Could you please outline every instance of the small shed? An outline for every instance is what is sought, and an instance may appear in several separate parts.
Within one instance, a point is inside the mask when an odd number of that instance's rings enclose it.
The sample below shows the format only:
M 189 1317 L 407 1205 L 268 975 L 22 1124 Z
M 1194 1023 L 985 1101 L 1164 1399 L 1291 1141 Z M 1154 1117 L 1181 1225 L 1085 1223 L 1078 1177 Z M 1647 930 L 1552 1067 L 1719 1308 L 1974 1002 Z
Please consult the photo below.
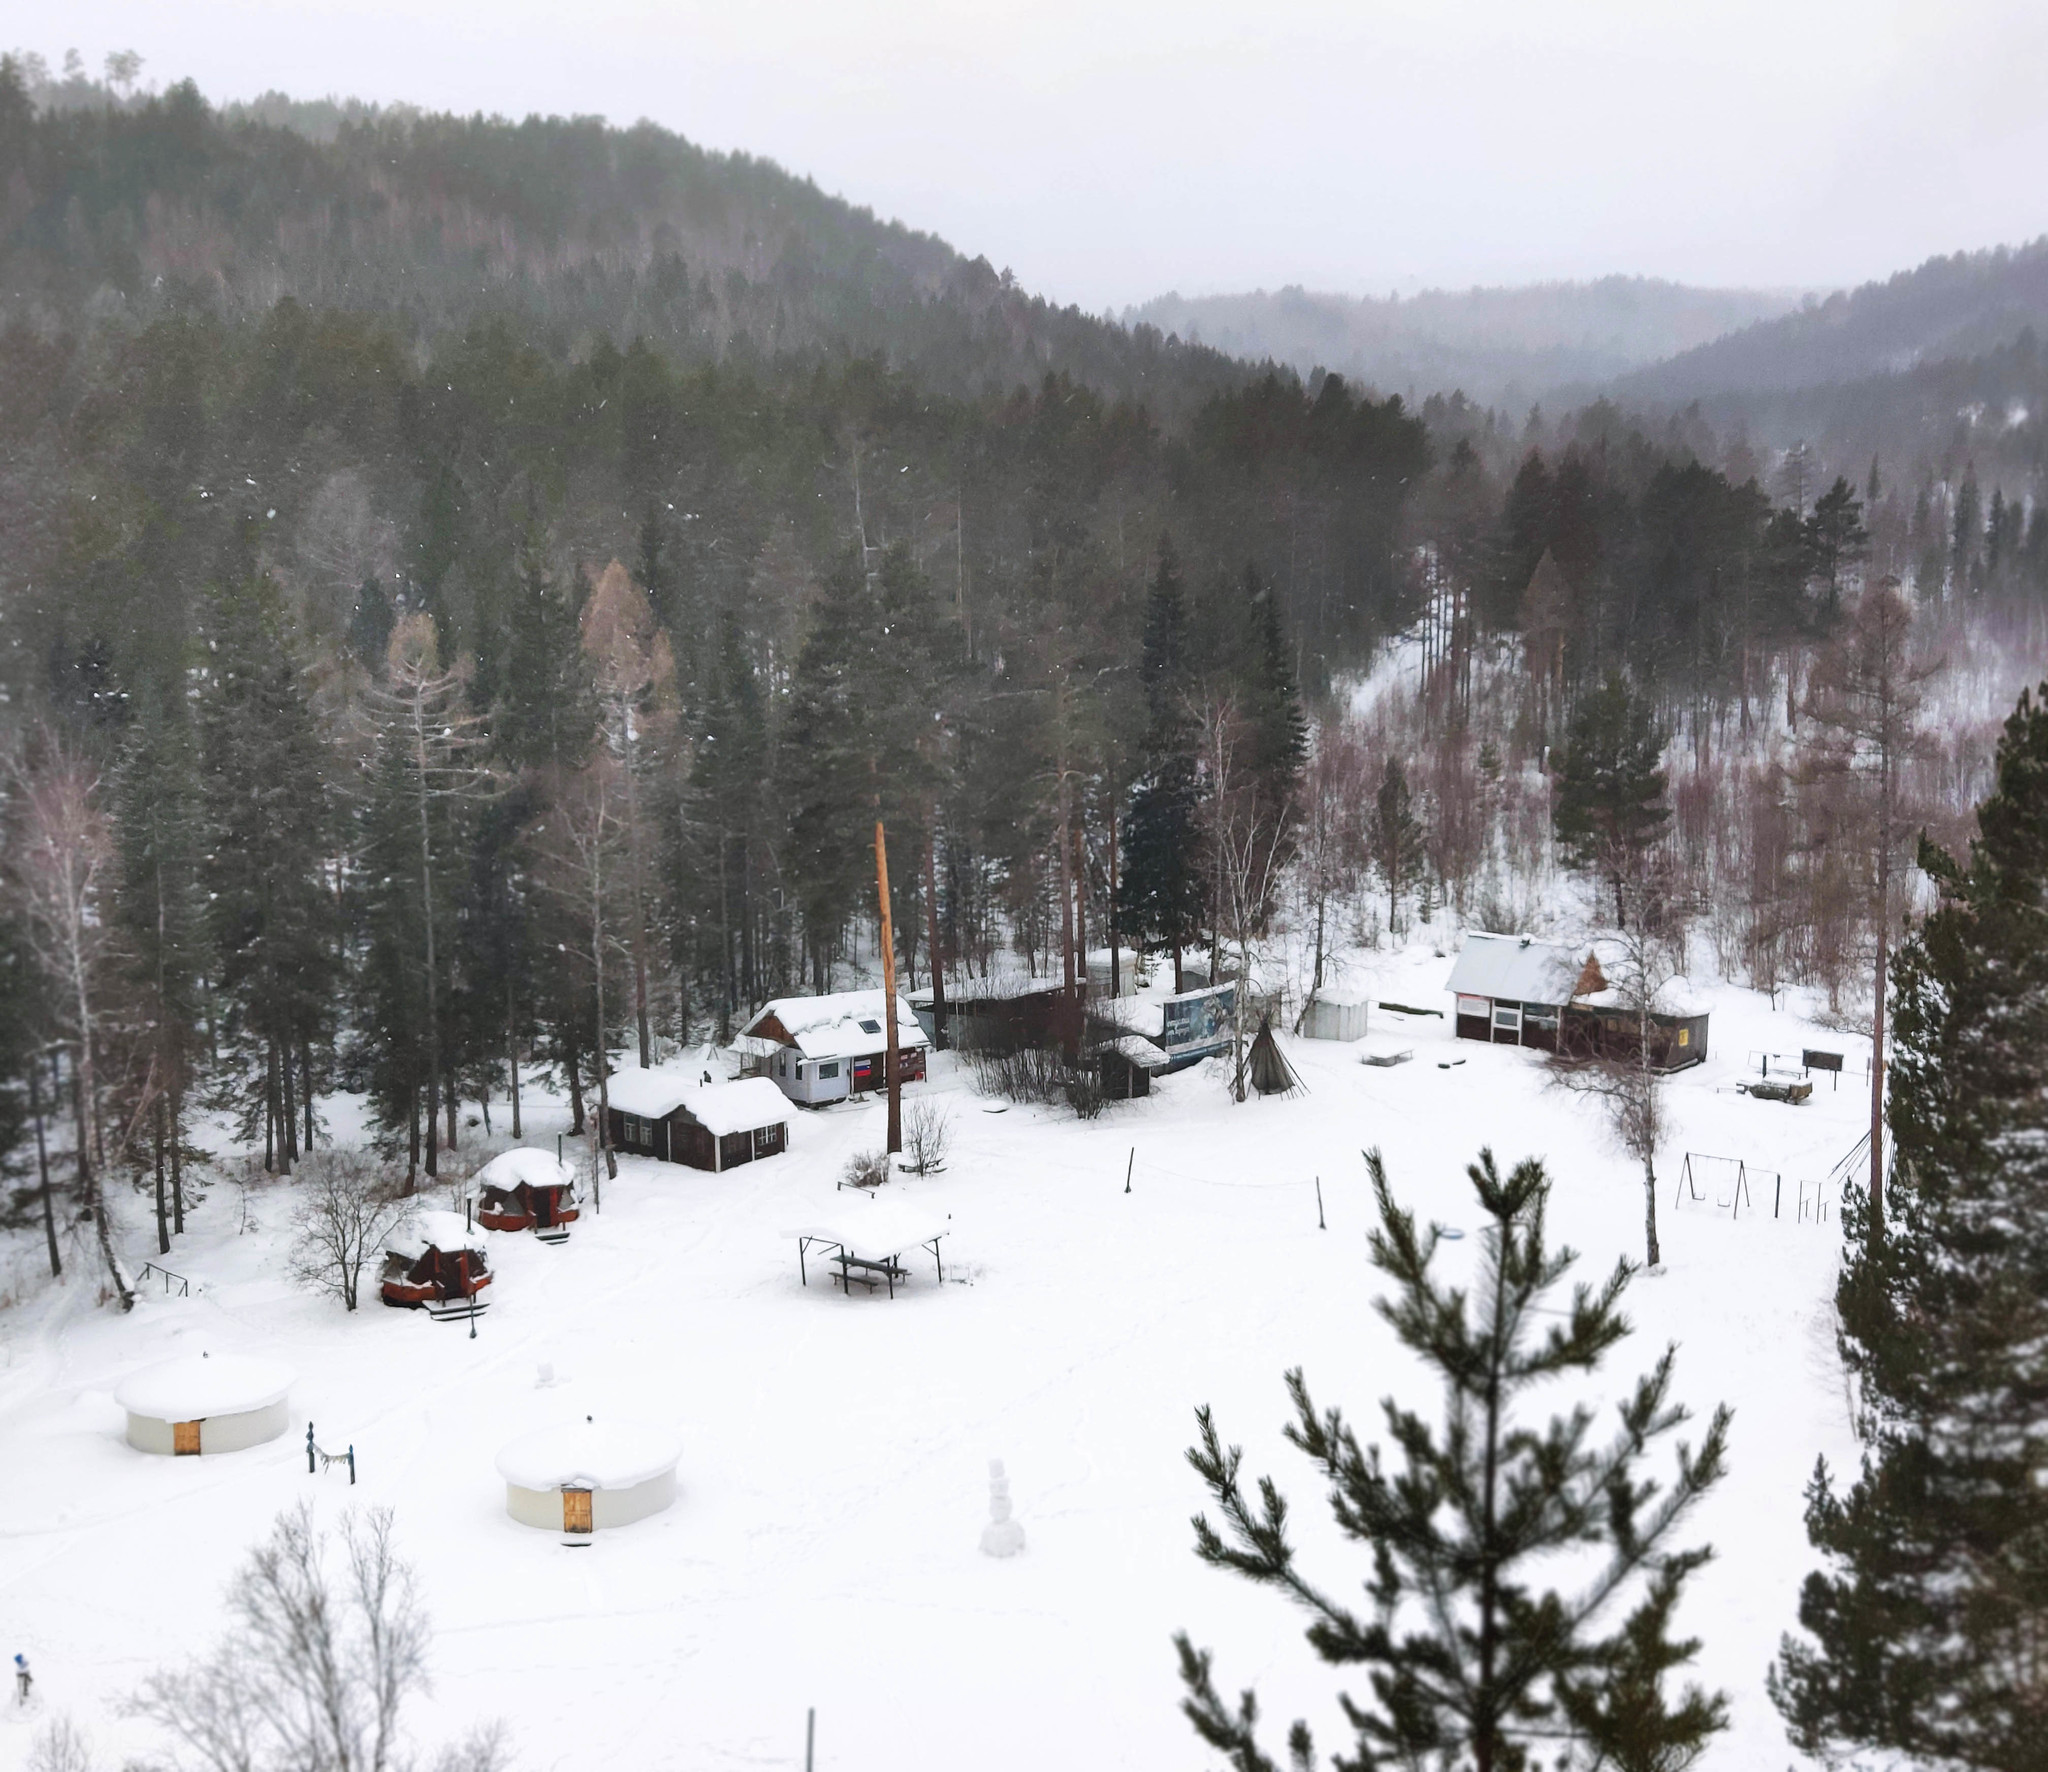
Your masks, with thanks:
M 1169 1069 L 1170 1061 L 1166 1052 L 1153 1041 L 1136 1033 L 1123 1033 L 1099 1047 L 1096 1057 L 1099 1081 L 1105 1096 L 1111 1099 L 1129 1099 L 1149 1096 L 1153 1074 Z
M 584 1417 L 579 1421 L 540 1429 L 512 1440 L 499 1451 L 496 1467 L 506 1483 L 507 1513 L 521 1524 L 578 1535 L 624 1526 L 666 1509 L 674 1501 L 680 1446 L 672 1435 L 645 1425 Z
M 549 1231 L 576 1221 L 581 1211 L 573 1171 L 552 1152 L 523 1146 L 503 1153 L 484 1166 L 475 1177 L 478 1222 L 487 1229 L 515 1232 L 530 1230 Z
M 876 989 L 779 999 L 767 1003 L 740 1031 L 744 1040 L 768 1042 L 773 1053 L 758 1060 L 763 1074 L 790 1100 L 802 1105 L 819 1105 L 887 1086 L 885 993 Z M 926 1052 L 931 1043 L 905 993 L 895 1000 L 899 1082 L 921 1081 L 926 1073 Z
M 201 1353 L 174 1358 L 136 1372 L 117 1387 L 114 1399 L 127 1413 L 126 1441 L 144 1453 L 181 1456 L 225 1453 L 245 1449 L 280 1436 L 287 1426 L 288 1394 L 295 1375 L 282 1363 L 262 1357 Z
M 1305 1038 L 1349 1042 L 1365 1038 L 1368 1032 L 1369 992 L 1361 987 L 1325 985 L 1314 992 L 1302 1014 L 1299 1031 Z
M 1455 1032 L 1460 1038 L 1530 1047 L 1555 1053 L 1564 1009 L 1575 997 L 1607 988 L 1595 955 L 1526 935 L 1468 934 L 1445 987 L 1456 996 Z
M 709 1084 L 692 1081 L 687 1070 L 623 1068 L 606 1081 L 612 1148 L 716 1172 L 787 1151 L 789 1103 L 773 1082 L 759 1077 Z
M 448 1211 L 425 1209 L 415 1212 L 387 1242 L 380 1280 L 381 1297 L 387 1306 L 412 1309 L 474 1299 L 492 1282 L 483 1230 L 469 1228 L 462 1216 Z

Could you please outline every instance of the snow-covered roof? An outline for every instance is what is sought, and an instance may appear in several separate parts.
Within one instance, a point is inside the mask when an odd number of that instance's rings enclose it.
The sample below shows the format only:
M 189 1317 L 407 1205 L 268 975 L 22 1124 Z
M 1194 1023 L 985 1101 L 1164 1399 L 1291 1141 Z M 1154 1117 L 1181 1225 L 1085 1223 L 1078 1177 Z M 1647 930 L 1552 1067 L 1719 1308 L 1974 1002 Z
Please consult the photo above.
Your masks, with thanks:
M 503 1153 L 486 1164 L 474 1178 L 476 1187 L 494 1187 L 508 1192 L 520 1185 L 539 1187 L 574 1186 L 574 1172 L 552 1152 L 532 1147 L 518 1147 Z
M 778 1087 L 765 1077 L 703 1085 L 697 1078 L 703 1073 L 673 1068 L 646 1070 L 631 1066 L 607 1078 L 607 1101 L 613 1109 L 649 1118 L 662 1118 L 681 1109 L 717 1136 L 783 1123 L 790 1118 L 789 1103 Z
M 1571 1000 L 1583 969 L 1584 956 L 1579 950 L 1529 937 L 1476 933 L 1468 935 L 1444 988 L 1454 993 L 1545 1005 L 1563 1005 Z
M 1335 983 L 1326 983 L 1312 994 L 1315 1001 L 1338 1007 L 1369 1007 L 1371 989 L 1365 985 L 1351 985 Z
M 497 1454 L 497 1469 L 507 1482 L 521 1488 L 543 1491 L 566 1487 L 615 1490 L 629 1488 L 673 1469 L 680 1456 L 680 1443 L 673 1434 L 644 1424 L 586 1417 L 573 1422 L 541 1428 L 509 1441 Z
M 870 1199 L 843 1205 L 831 1214 L 784 1230 L 784 1237 L 805 1238 L 837 1244 L 854 1256 L 884 1260 L 933 1241 L 950 1233 L 951 1223 L 948 1214 L 896 1201 Z
M 1151 1040 L 1134 1033 L 1127 1033 L 1111 1041 L 1108 1047 L 1133 1063 L 1148 1070 L 1162 1069 L 1172 1062 L 1169 1054 Z
M 201 1354 L 184 1355 L 146 1368 L 123 1380 L 114 1393 L 117 1404 L 132 1414 L 163 1421 L 190 1421 L 251 1412 L 283 1401 L 296 1375 L 281 1362 L 257 1356 Z
M 740 1032 L 756 1034 L 769 1019 L 777 1021 L 806 1059 L 825 1060 L 863 1056 L 885 1049 L 885 992 L 875 989 L 773 1000 L 765 1005 Z M 897 1043 L 900 1050 L 930 1045 L 905 993 L 897 997 Z
M 416 1259 L 430 1248 L 446 1251 L 464 1250 L 483 1251 L 488 1247 L 488 1235 L 480 1228 L 471 1228 L 462 1216 L 451 1211 L 423 1208 L 416 1211 L 393 1232 L 384 1245 L 389 1252 L 410 1259 Z

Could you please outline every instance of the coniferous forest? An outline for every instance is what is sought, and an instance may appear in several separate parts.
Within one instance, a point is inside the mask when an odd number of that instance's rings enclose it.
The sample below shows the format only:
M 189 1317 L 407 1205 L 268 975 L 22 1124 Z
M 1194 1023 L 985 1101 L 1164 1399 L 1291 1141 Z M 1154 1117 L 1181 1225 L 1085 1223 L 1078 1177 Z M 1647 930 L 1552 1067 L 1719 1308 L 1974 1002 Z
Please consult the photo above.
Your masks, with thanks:
M 110 1195 L 140 1202 L 168 1255 L 212 1164 L 197 1125 L 223 1121 L 265 1174 L 287 1176 L 325 1139 L 324 1103 L 358 1094 L 404 1194 L 422 1192 L 541 1075 L 586 1132 L 608 1067 L 725 1043 L 763 1001 L 876 976 L 875 821 L 886 827 L 896 966 L 907 988 L 1017 971 L 1072 982 L 1105 947 L 1113 964 L 1289 969 L 1306 995 L 1337 948 L 1578 923 L 1656 937 L 1675 972 L 1810 998 L 1838 1027 L 1896 1043 L 1882 1160 L 1852 1197 L 1840 1321 L 1868 1457 L 1861 1472 L 1817 1471 L 1806 1501 L 1818 1570 L 1770 1682 L 1798 1743 L 2005 1769 L 2043 1763 L 2039 1199 L 2044 713 L 2015 695 L 2048 655 L 2048 522 L 2039 403 L 1991 444 L 1859 401 L 1848 432 L 1780 435 L 1769 410 L 1603 397 L 1518 411 L 1247 360 L 1034 298 L 1002 272 L 758 161 L 588 119 L 484 120 L 278 99 L 217 109 L 190 83 L 147 94 L 0 60 L 0 1219 L 126 1305 L 135 1281 L 112 1241 Z M 1498 1210 L 1504 1249 L 1542 1258 L 1540 1168 Z M 1205 1413 L 1197 1465 L 1247 1545 L 1257 1528 Z M 1265 1765 L 1184 1641 L 1198 1727 Z M 1380 1266 L 1434 1297 L 1383 1180 Z M 1286 1587 L 1284 1544 L 1236 1555 L 1206 1526 L 1202 1555 Z M 1344 1433 L 1322 1434 L 1297 1374 L 1301 1440 L 1343 1465 Z M 1704 1490 L 1722 1454 L 1721 1420 L 1682 1476 Z M 1720 1703 L 1695 1694 L 1675 1740 L 1711 1734 Z M 2033 336 L 2001 349 L 2036 376 Z

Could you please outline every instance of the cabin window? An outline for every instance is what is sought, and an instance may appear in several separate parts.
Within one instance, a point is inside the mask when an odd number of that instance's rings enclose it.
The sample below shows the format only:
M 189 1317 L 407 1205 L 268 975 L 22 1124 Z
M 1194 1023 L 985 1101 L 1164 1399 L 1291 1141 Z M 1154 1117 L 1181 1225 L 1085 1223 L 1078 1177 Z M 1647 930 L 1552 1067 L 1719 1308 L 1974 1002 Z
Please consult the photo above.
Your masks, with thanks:
M 862 1032 L 872 1035 L 881 1033 L 881 1025 L 879 1021 L 870 1019 L 863 1019 L 858 1024 Z
M 804 1079 L 805 1073 L 805 1061 L 800 1058 L 795 1061 L 795 1076 L 800 1081 Z
M 1479 996 L 1459 995 L 1457 999 L 1457 1014 L 1461 1017 L 1484 1019 L 1490 1014 L 1490 1004 L 1488 999 Z
M 819 1064 L 817 1073 L 820 1080 L 835 1079 L 839 1076 L 840 1068 L 837 1060 Z
M 1690 1029 L 1681 1027 L 1678 1032 L 1677 1044 L 1681 1047 L 1689 1046 L 1690 1036 Z

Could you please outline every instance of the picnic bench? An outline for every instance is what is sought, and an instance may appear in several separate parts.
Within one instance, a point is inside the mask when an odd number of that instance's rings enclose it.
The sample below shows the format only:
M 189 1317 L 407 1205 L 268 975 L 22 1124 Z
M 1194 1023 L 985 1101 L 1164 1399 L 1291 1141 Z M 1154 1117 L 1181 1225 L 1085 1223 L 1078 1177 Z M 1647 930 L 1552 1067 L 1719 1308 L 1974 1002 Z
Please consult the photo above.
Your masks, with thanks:
M 939 1244 L 950 1228 L 946 1217 L 920 1212 L 907 1212 L 888 1202 L 874 1202 L 835 1213 L 830 1220 L 803 1225 L 785 1232 L 798 1244 L 800 1282 L 808 1285 L 807 1256 L 814 1250 L 821 1253 L 832 1281 L 848 1296 L 856 1283 L 871 1292 L 886 1287 L 890 1298 L 910 1276 L 901 1256 L 920 1247 L 932 1254 L 936 1277 L 945 1279 Z
M 876 1262 L 850 1253 L 842 1247 L 837 1256 L 832 1258 L 838 1268 L 831 1278 L 847 1291 L 853 1283 L 863 1284 L 871 1294 L 879 1286 L 886 1285 L 892 1299 L 896 1283 L 908 1281 L 908 1271 L 892 1256 Z

